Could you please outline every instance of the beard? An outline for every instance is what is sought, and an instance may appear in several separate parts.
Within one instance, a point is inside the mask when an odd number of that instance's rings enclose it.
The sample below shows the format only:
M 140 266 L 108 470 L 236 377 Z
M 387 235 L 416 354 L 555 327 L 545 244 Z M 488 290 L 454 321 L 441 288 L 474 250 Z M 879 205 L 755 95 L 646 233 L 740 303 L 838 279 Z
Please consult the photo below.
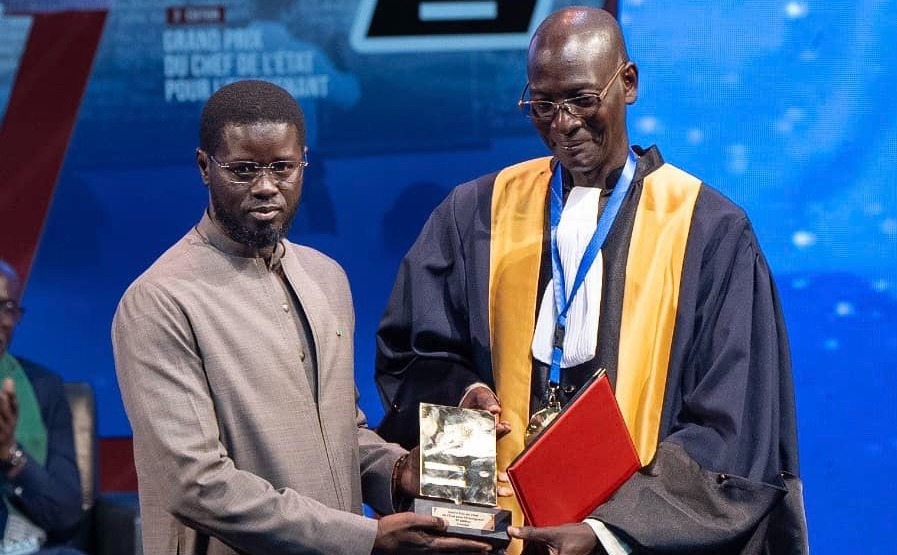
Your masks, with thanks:
M 221 226 L 230 238 L 237 242 L 253 248 L 258 249 L 274 246 L 286 237 L 296 215 L 297 205 L 284 211 L 284 219 L 282 223 L 266 222 L 259 227 L 250 227 L 238 215 L 226 209 L 212 188 L 210 198 L 215 216 Z

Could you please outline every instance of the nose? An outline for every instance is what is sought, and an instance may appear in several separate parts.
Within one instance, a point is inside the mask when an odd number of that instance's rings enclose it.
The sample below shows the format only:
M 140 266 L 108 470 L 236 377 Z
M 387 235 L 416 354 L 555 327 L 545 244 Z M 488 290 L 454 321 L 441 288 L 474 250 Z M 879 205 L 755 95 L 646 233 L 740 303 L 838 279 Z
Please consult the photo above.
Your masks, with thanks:
M 580 118 L 572 114 L 569 110 L 566 104 L 562 103 L 556 107 L 554 115 L 551 122 L 551 126 L 559 133 L 563 134 L 567 134 L 579 128 L 582 122 Z
M 270 168 L 263 168 L 253 181 L 251 185 L 251 193 L 256 196 L 267 197 L 273 196 L 279 192 L 277 180 L 270 172 Z

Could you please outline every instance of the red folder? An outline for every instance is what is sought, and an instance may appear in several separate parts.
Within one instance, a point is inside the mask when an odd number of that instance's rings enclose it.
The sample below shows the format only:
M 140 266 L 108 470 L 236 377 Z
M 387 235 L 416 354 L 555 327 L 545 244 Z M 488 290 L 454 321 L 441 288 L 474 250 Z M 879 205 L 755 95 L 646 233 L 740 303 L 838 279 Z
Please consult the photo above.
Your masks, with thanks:
M 529 525 L 548 526 L 579 522 L 610 497 L 640 466 L 639 458 L 605 372 L 600 372 L 578 393 L 548 426 L 509 466 L 508 472 L 511 483 Z

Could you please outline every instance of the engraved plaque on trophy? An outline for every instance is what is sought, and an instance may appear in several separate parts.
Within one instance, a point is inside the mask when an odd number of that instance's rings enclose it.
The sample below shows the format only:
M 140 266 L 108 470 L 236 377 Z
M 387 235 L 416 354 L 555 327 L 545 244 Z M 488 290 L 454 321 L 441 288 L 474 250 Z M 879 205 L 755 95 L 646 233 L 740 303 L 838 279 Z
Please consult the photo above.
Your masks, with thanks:
M 420 497 L 414 500 L 413 512 L 440 517 L 448 523 L 447 534 L 487 542 L 497 547 L 506 547 L 510 540 L 506 531 L 510 524 L 511 512 L 497 507 L 496 437 L 494 416 L 487 411 L 420 403 Z

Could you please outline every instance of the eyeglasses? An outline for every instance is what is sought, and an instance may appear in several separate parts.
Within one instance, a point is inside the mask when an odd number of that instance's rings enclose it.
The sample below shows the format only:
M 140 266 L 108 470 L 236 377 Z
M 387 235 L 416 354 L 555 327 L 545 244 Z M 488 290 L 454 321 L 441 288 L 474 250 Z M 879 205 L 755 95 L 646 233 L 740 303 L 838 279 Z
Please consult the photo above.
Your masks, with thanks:
M 209 154 L 209 158 L 219 167 L 228 171 L 232 176 L 230 182 L 236 184 L 250 184 L 260 177 L 263 172 L 267 171 L 275 181 L 283 183 L 295 183 L 300 179 L 304 168 L 309 165 L 307 147 L 303 151 L 303 159 L 297 161 L 287 160 L 275 161 L 265 165 L 252 161 L 235 161 L 224 163 L 217 160 L 213 155 Z
M 10 320 L 12 324 L 17 324 L 26 310 L 15 301 L 10 299 L 6 301 L 0 301 L 0 319 Z
M 525 86 L 517 105 L 526 117 L 543 122 L 548 122 L 553 120 L 559 110 L 563 109 L 573 116 L 580 118 L 588 117 L 596 112 L 616 79 L 629 62 L 624 62 L 617 69 L 605 87 L 598 93 L 588 93 L 556 102 L 545 100 L 524 100 L 530 83 Z

